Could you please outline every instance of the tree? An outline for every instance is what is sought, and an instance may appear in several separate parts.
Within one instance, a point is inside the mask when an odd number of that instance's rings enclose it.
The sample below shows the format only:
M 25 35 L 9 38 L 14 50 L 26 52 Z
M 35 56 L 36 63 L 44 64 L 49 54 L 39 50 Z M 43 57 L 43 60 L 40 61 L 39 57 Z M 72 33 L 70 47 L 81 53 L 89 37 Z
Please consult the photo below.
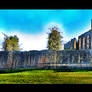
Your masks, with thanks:
M 16 35 L 12 36 L 9 36 L 9 37 L 5 34 L 4 33 L 5 38 L 4 39 L 3 46 L 3 50 L 6 51 L 18 51 L 19 49 L 19 44 L 18 46 L 19 41 L 18 37 Z
M 10 51 L 8 54 L 7 64 L 8 64 L 9 69 L 13 69 L 14 67 L 13 54 L 14 53 Z
M 51 33 L 49 33 L 48 40 L 48 44 L 47 48 L 50 50 L 61 50 L 61 38 L 63 38 L 60 34 L 60 32 L 58 32 L 58 28 L 54 26 L 55 27 L 50 28 Z

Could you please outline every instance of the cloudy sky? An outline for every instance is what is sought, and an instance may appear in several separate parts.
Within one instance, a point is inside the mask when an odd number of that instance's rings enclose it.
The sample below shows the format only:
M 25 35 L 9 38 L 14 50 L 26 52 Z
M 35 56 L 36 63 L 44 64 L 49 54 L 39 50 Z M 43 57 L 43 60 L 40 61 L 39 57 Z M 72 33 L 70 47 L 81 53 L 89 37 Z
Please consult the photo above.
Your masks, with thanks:
M 82 33 L 89 30 L 91 25 L 92 14 L 92 10 L 68 10 L 59 9 L 53 10 L 33 10 L 27 9 L 29 10 L 0 10 L 0 49 L 3 41 L 3 39 L 4 37 L 2 33 L 4 33 L 8 35 L 14 35 L 16 34 L 19 38 L 19 43 L 22 49 L 25 50 L 38 50 L 47 49 L 47 40 L 49 31 L 48 28 L 52 27 L 54 25 L 59 27 L 59 31 L 64 33 L 62 33 L 63 37 L 63 43 L 67 42 L 69 40 L 74 37 L 76 37 Z

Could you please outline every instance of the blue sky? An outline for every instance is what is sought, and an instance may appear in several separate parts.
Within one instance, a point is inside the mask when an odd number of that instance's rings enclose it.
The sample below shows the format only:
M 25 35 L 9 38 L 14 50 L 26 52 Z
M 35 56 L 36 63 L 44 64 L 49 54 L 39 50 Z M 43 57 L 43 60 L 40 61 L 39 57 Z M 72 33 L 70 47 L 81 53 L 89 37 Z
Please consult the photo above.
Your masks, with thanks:
M 65 41 L 69 38 L 76 36 L 89 29 L 90 29 L 90 24 L 91 26 L 90 22 L 92 18 L 92 10 L 73 10 L 75 9 L 71 10 L 67 9 L 69 10 L 64 9 L 66 10 L 61 9 L 60 11 L 60 9 L 58 10 L 59 9 L 53 10 L 33 10 L 27 9 L 29 10 L 0 10 L 0 32 L 4 32 L 9 34 L 8 35 L 12 34 L 11 35 L 16 33 L 16 34 L 20 36 L 20 34 L 22 38 L 21 39 L 22 43 L 20 44 L 23 44 L 23 48 L 24 50 L 32 50 L 32 48 L 33 48 L 33 50 L 37 49 L 41 50 L 39 49 L 45 49 L 46 47 L 45 45 L 46 42 L 45 38 L 47 39 L 47 38 L 46 33 L 48 29 L 48 27 L 46 30 L 46 26 L 47 28 L 51 23 L 55 23 L 55 24 L 60 26 L 61 27 L 60 32 L 61 30 L 64 34 L 64 39 Z M 44 39 L 40 41 L 43 41 L 44 41 L 45 39 L 45 43 L 43 42 L 43 43 L 41 42 L 41 45 L 34 44 L 31 48 L 32 43 L 31 40 L 35 40 L 33 39 L 35 38 L 38 37 L 38 39 L 32 42 L 34 42 L 38 43 L 40 39 L 42 39 Z M 29 49 L 26 48 L 28 48 L 26 44 L 27 44 L 29 43 L 30 41 L 30 43 Z M 27 40 L 28 42 L 29 39 L 29 41 L 28 43 L 23 42 Z M 24 43 L 25 43 L 25 49 L 24 48 Z M 38 46 L 39 48 L 36 47 L 34 45 Z M 43 35 L 46 36 L 46 37 L 44 37 L 43 36 Z M 40 47 L 42 46 L 44 45 L 44 47 Z M 42 38 L 40 37 L 42 36 Z M 34 49 L 33 47 L 35 47 Z M 67 37 L 68 35 L 68 38 Z M 28 36 L 28 39 L 27 38 Z M 23 39 L 25 40 L 22 40 Z

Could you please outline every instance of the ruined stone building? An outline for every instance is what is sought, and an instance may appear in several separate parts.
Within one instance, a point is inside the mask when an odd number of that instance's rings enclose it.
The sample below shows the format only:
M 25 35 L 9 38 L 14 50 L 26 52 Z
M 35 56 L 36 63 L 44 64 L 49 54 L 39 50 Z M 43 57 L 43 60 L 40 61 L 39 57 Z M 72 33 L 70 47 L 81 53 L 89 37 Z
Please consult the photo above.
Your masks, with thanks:
M 75 50 L 80 49 L 78 50 L 85 49 L 92 49 L 92 19 L 91 22 L 91 29 L 84 33 L 79 36 L 78 35 L 78 40 L 77 42 L 76 38 L 71 39 L 71 41 L 70 41 L 65 44 L 64 45 L 64 49 L 77 49 Z
M 65 44 L 64 45 L 64 49 L 76 49 L 77 48 L 76 45 L 77 47 L 77 42 L 76 38 L 72 38 L 74 39 L 70 39 L 72 40 L 70 41 Z

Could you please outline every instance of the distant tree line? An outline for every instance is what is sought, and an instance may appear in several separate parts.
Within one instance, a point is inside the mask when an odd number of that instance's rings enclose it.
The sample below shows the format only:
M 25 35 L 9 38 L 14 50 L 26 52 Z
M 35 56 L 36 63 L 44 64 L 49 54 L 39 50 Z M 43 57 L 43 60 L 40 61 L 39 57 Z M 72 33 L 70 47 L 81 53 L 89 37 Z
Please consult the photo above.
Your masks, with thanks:
M 61 33 L 59 32 L 57 27 L 54 27 L 50 28 L 50 33 L 48 35 L 48 39 L 47 48 L 50 50 L 61 50 L 62 44 L 61 46 L 61 41 L 63 37 L 59 34 Z M 19 39 L 16 35 L 12 36 L 7 36 L 5 33 L 4 36 L 4 41 L 2 45 L 3 50 L 6 51 L 19 51 L 20 50 L 19 43 Z

